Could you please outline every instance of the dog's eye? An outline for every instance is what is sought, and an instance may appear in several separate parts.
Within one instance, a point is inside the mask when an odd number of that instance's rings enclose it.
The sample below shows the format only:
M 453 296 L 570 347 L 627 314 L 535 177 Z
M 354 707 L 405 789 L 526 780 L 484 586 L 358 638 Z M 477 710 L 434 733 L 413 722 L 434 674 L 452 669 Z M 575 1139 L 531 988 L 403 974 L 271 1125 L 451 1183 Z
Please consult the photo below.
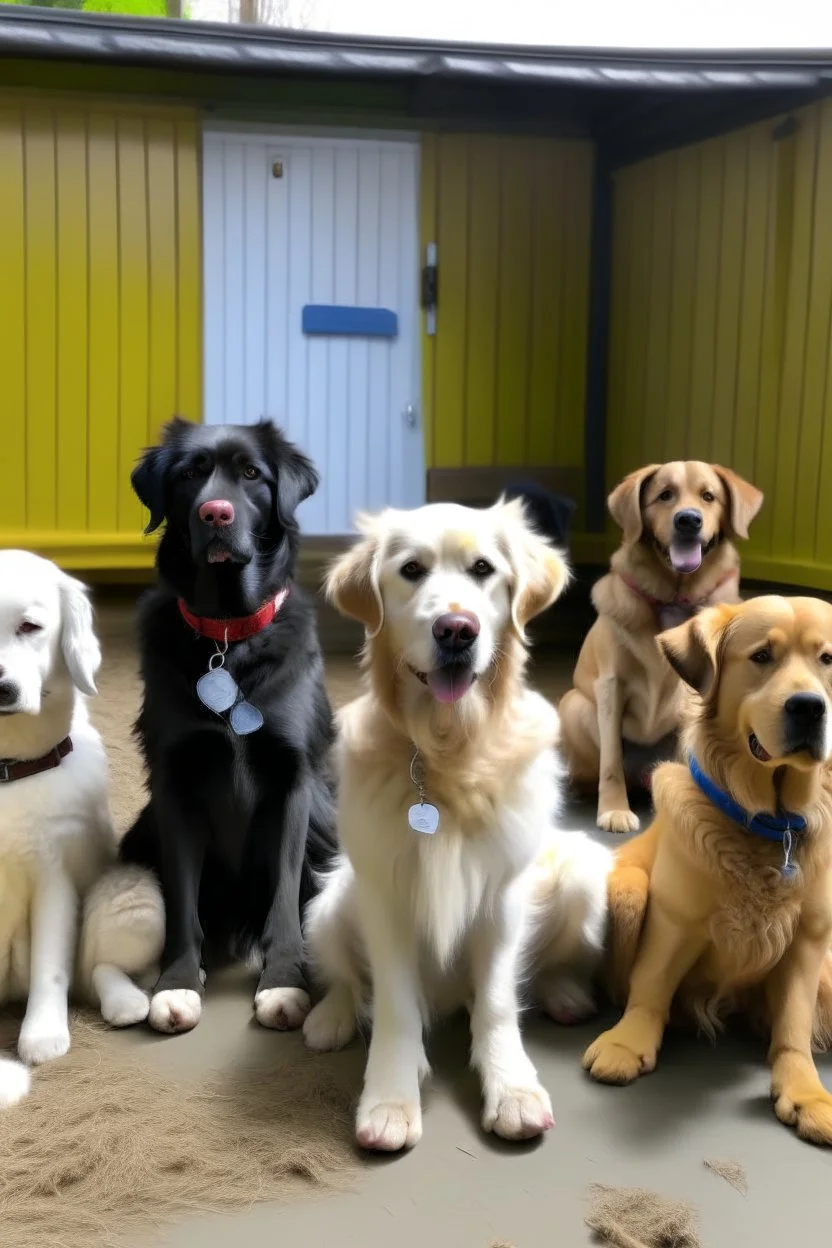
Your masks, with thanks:
M 186 480 L 191 480 L 195 478 L 196 474 L 195 469 L 191 467 L 188 467 L 183 469 L 181 473 L 181 477 Z
M 664 489 L 658 497 L 658 502 L 667 502 L 672 501 L 674 496 L 673 491 L 669 489 Z
M 486 579 L 494 573 L 494 567 L 485 558 L 478 558 L 468 571 L 475 579 L 482 580 Z
M 701 496 L 703 501 L 707 503 L 711 503 L 715 501 L 715 495 L 710 491 L 707 490 L 703 491 Z
M 406 580 L 410 582 L 416 582 L 422 578 L 425 574 L 426 570 L 422 564 L 414 559 L 406 562 L 400 569 L 400 575 Z
M 763 665 L 770 663 L 773 657 L 769 648 L 762 648 L 750 655 L 750 659 L 754 664 Z
M 828 666 L 832 664 L 832 653 L 828 652 L 824 652 L 819 656 L 821 664 Z
M 42 625 L 36 623 L 28 620 L 23 620 L 17 629 L 18 635 L 24 635 L 33 634 L 42 631 Z
M 254 480 L 260 477 L 261 474 L 259 469 L 253 464 L 247 464 L 243 470 L 243 476 L 249 480 Z

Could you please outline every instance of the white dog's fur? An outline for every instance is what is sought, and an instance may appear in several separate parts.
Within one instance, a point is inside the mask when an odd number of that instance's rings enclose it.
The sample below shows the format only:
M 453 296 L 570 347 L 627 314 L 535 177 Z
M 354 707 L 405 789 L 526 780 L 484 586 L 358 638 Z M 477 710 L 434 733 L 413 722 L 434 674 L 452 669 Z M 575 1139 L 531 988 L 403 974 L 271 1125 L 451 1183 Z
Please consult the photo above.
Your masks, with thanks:
M 70 1046 L 67 1003 L 71 984 L 100 1003 L 103 1016 L 115 1024 L 135 1023 L 147 1015 L 148 999 L 126 976 L 145 971 L 161 953 L 165 913 L 153 878 L 138 870 L 114 868 L 116 844 L 108 807 L 106 758 L 100 736 L 90 724 L 83 695 L 95 694 L 95 677 L 101 657 L 85 587 L 49 562 L 25 551 L 0 551 L 0 680 L 11 698 L 0 715 L 0 761 L 40 759 L 69 734 L 73 748 L 56 768 L 0 785 L 0 1001 L 25 1000 L 27 1004 L 17 1049 L 24 1064 L 38 1064 L 65 1054 Z M 0 1105 L 11 1105 L 27 1093 L 29 1072 L 21 1063 L 4 1058 L 0 1063 Z M 81 904 L 80 958 L 76 959 Z
M 560 801 L 562 770 L 555 751 L 559 728 L 555 708 L 524 685 L 525 624 L 557 598 L 569 578 L 565 562 L 527 526 L 520 503 L 501 503 L 483 512 L 445 504 L 361 519 L 364 540 L 334 566 L 328 589 L 339 609 L 365 623 L 369 691 L 341 711 L 339 739 L 339 833 L 344 854 L 307 911 L 306 933 L 314 963 L 328 990 L 304 1023 L 305 1042 L 316 1051 L 337 1048 L 349 1042 L 372 997 L 372 1037 L 355 1132 L 364 1147 L 392 1150 L 415 1144 L 421 1135 L 420 1081 L 428 1069 L 422 1029 L 432 1016 L 469 1005 L 473 1063 L 483 1079 L 483 1127 L 511 1140 L 532 1137 L 552 1125 L 551 1103 L 523 1046 L 518 1019 L 518 983 L 525 975 L 547 1012 L 565 1022 L 592 1012 L 591 979 L 603 948 L 610 853 L 581 834 L 560 834 L 554 824 Z M 480 625 L 473 666 L 478 678 L 468 692 L 451 704 L 440 704 L 416 673 L 431 673 L 437 663 L 431 625 L 443 612 L 472 611 Z M 434 836 L 411 831 L 407 810 L 419 798 L 409 771 L 417 748 L 425 771 L 425 800 L 438 806 L 441 825 Z M 416 584 L 404 578 L 400 570 L 414 560 L 425 570 Z M 471 574 L 479 559 L 494 570 L 482 580 Z

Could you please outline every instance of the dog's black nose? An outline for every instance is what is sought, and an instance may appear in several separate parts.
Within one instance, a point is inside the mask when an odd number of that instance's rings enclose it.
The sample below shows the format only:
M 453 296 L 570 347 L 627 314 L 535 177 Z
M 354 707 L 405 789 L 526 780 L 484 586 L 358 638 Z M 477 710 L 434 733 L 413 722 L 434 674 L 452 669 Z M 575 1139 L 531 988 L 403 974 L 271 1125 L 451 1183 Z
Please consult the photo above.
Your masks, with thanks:
M 2 682 L 0 685 L 0 708 L 8 707 L 13 705 L 17 702 L 19 695 L 19 691 L 16 685 L 11 682 Z
M 679 536 L 692 538 L 697 536 L 701 530 L 703 522 L 701 512 L 692 508 L 678 511 L 674 516 L 674 530 Z
M 815 724 L 824 717 L 826 710 L 825 699 L 819 694 L 807 692 L 792 694 L 787 700 L 784 708 L 786 713 L 794 722 L 808 727 Z
M 480 623 L 476 616 L 469 612 L 456 612 L 442 615 L 435 620 L 432 629 L 433 635 L 438 645 L 444 649 L 459 651 L 469 648 L 473 644 L 480 632 Z

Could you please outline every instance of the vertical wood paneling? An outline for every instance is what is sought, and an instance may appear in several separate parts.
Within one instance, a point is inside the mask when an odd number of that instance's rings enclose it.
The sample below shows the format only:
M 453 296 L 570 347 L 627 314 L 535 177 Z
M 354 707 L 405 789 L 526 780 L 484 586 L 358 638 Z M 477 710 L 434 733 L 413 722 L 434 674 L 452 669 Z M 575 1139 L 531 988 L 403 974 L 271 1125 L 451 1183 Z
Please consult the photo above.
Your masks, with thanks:
M 498 315 L 497 371 L 496 376 L 496 463 L 519 464 L 525 463 L 527 444 L 529 377 L 530 318 L 532 307 L 532 264 L 531 241 L 532 203 L 528 147 L 528 141 L 517 137 L 500 140 L 500 162 L 497 169 L 501 191 L 499 248 L 500 296 Z
M 693 289 L 697 260 L 698 213 L 699 207 L 697 191 L 698 161 L 676 160 L 674 164 L 673 209 L 673 235 L 670 262 L 672 280 L 669 321 L 675 328 L 668 346 L 668 373 L 666 407 L 667 417 L 664 427 L 661 450 L 657 452 L 657 458 L 668 459 L 688 437 L 691 378 L 691 345 L 694 306 Z
M 118 133 L 117 152 L 119 264 L 120 283 L 119 420 L 119 530 L 138 532 L 147 515 L 128 484 L 139 449 L 149 442 L 149 369 L 148 213 L 144 121 L 141 116 L 122 116 L 117 118 Z M 179 404 L 177 411 L 197 416 L 200 409 Z M 193 230 L 193 217 L 188 226 Z
M 562 292 L 569 265 L 564 254 L 569 225 L 568 202 L 562 191 L 567 179 L 566 171 L 549 158 L 550 144 L 538 139 L 532 146 L 531 190 L 532 202 L 531 245 L 534 262 L 532 267 L 531 360 L 529 384 L 528 443 L 528 463 L 545 466 L 565 461 L 566 449 L 562 423 L 554 419 L 564 344 L 568 341 L 569 318 L 561 318 Z M 495 308 L 498 290 L 492 285 Z M 473 305 L 481 309 L 479 301 L 474 300 Z
M 111 532 L 117 530 L 119 481 L 118 413 L 119 405 L 119 332 L 120 272 L 119 267 L 116 123 L 114 118 L 96 114 L 88 119 L 87 162 L 90 192 L 87 219 L 88 231 L 89 287 L 88 306 L 89 374 L 88 443 L 90 461 L 88 515 L 88 527 L 94 531 Z M 172 222 L 166 222 L 167 233 L 172 234 Z
M 424 349 L 433 366 L 423 385 L 429 425 L 426 443 L 430 465 L 444 467 L 549 464 L 580 465 L 583 461 L 584 405 L 593 157 L 591 145 L 550 139 L 484 135 L 444 134 L 427 138 L 423 150 L 423 184 L 430 187 L 430 199 L 423 203 L 423 239 L 438 243 L 439 297 L 436 339 L 425 339 Z M 435 228 L 427 231 L 425 213 Z
M 26 461 L 27 523 L 32 529 L 49 532 L 57 527 L 56 357 L 57 352 L 56 293 L 56 248 L 55 115 L 51 112 L 24 113 L 24 153 L 26 298 L 25 302 L 27 407 L 26 412 Z
M 641 462 L 684 455 L 723 463 L 755 481 L 767 497 L 743 555 L 753 575 L 827 588 L 832 586 L 832 512 L 827 485 L 832 467 L 830 356 L 832 342 L 832 103 L 826 101 L 795 114 L 796 130 L 782 134 L 771 121 L 644 162 L 618 174 L 615 210 L 616 248 L 627 247 L 626 269 L 650 295 L 646 307 L 622 294 L 623 257 L 616 254 L 610 356 L 608 475 L 610 484 Z M 654 272 L 667 256 L 666 232 L 663 226 L 632 227 L 633 204 L 647 217 L 656 212 L 657 190 L 675 165 L 675 185 L 667 211 L 673 216 L 669 306 Z M 631 366 L 634 357 L 644 360 L 643 376 Z M 656 324 L 667 321 L 666 333 L 656 337 Z
M 87 524 L 89 475 L 89 433 L 87 421 L 80 416 L 88 409 L 88 185 L 86 118 L 81 113 L 62 111 L 57 115 L 56 138 L 57 195 L 57 323 L 60 328 L 57 343 L 56 425 L 58 454 L 57 467 L 57 526 L 69 530 L 83 530 Z
M 731 464 L 732 460 L 741 311 L 744 255 L 746 236 L 746 199 L 748 152 L 748 133 L 743 131 L 727 137 L 722 144 L 724 161 L 722 214 L 720 231 L 713 403 L 711 425 L 710 456 L 716 463 Z
M 4 295 L 0 301 L 0 364 L 4 377 L 3 453 L 0 457 L 0 542 L 38 546 L 78 567 L 131 565 L 144 559 L 139 542 L 141 511 L 130 490 L 129 474 L 141 449 L 176 409 L 198 420 L 200 387 L 200 226 L 196 120 L 192 113 L 73 99 L 53 104 L 27 98 L 0 110 L 0 267 Z
M 500 181 L 495 175 L 495 143 L 489 136 L 473 136 L 469 141 L 468 185 L 466 189 L 467 229 L 466 281 L 465 300 L 467 308 L 477 310 L 470 320 L 463 341 L 465 363 L 464 462 L 471 465 L 487 465 L 493 462 L 496 434 L 497 395 L 495 382 L 497 366 L 498 329 L 498 285 L 496 278 L 500 261 L 501 210 Z M 439 262 L 442 283 L 454 278 L 446 272 L 443 240 L 443 252 Z M 449 329 L 446 321 L 441 327 L 442 342 Z M 444 303 L 444 290 L 439 299 Z
M 304 521 L 309 532 L 328 533 L 328 478 L 331 423 L 332 424 L 330 354 L 334 343 L 328 337 L 310 337 L 307 345 L 309 381 L 306 433 L 302 444 L 310 453 L 321 457 L 320 467 L 324 477 L 324 489 L 318 492 L 305 506 Z M 334 304 L 334 208 L 335 185 L 334 152 L 332 148 L 317 145 L 312 151 L 311 182 L 311 283 L 308 298 L 311 303 Z
M 239 388 L 240 406 L 232 414 L 209 402 L 207 410 L 210 423 L 253 422 L 265 414 L 279 420 L 287 434 L 315 460 L 321 474 L 321 489 L 302 506 L 301 521 L 308 535 L 350 532 L 356 510 L 413 505 L 424 498 L 424 464 L 421 430 L 404 422 L 405 407 L 419 402 L 418 151 L 414 143 L 370 138 L 282 136 L 219 130 L 207 136 L 204 149 L 205 193 L 206 353 L 218 342 L 224 347 L 225 391 Z M 308 303 L 392 308 L 398 315 L 398 334 L 393 340 L 303 334 L 302 311 Z M 210 275 L 219 264 L 223 269 L 222 283 L 214 283 Z M 235 264 L 243 275 L 242 285 L 231 271 Z M 276 163 L 282 164 L 282 177 L 272 174 Z M 243 190 L 236 184 L 242 170 Z
M 342 515 L 349 514 L 348 448 L 352 432 L 352 392 L 350 383 L 352 344 L 345 339 L 334 339 L 330 344 L 329 372 L 330 384 L 328 451 L 325 484 L 327 531 L 337 531 Z M 357 149 L 345 147 L 334 151 L 333 210 L 333 229 L 334 253 L 332 260 L 334 274 L 333 301 L 337 304 L 357 304 L 357 264 L 359 159 Z M 363 428 L 355 434 L 361 442 L 366 435 Z M 359 418 L 364 414 L 360 403 Z
M 203 351 L 201 259 L 201 230 L 202 224 L 199 150 L 201 130 L 195 117 L 187 116 L 176 120 L 176 157 L 175 161 L 176 193 L 177 335 L 177 411 L 198 418 L 202 410 L 201 364 Z
M 587 336 L 589 301 L 589 269 L 591 222 L 591 194 L 594 158 L 590 144 L 560 143 L 551 152 L 563 167 L 562 199 L 564 211 L 564 228 L 562 252 L 562 278 L 560 286 L 560 336 L 558 396 L 552 416 L 556 426 L 558 463 L 577 466 L 583 463 Z M 557 270 L 545 276 L 545 280 L 557 280 Z M 536 268 L 538 258 L 532 253 L 529 262 Z
M 26 525 L 27 500 L 26 479 L 26 411 L 27 407 L 26 344 L 26 290 L 25 171 L 23 117 L 21 110 L 3 105 L 0 109 L 0 269 L 4 293 L 0 300 L 0 374 L 3 378 L 3 452 L 0 456 L 0 530 L 22 531 Z

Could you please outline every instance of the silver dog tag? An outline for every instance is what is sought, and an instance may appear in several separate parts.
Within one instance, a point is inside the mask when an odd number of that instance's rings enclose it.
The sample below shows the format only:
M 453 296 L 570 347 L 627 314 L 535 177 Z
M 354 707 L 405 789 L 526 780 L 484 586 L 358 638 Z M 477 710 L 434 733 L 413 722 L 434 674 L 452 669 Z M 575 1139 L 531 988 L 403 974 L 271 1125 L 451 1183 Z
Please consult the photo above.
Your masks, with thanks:
M 419 802 L 410 806 L 408 813 L 408 822 L 411 830 L 424 834 L 431 835 L 435 834 L 439 826 L 439 811 L 432 803 Z
M 258 730 L 263 726 L 264 718 L 260 710 L 247 701 L 240 701 L 232 707 L 229 718 L 230 726 L 236 735 L 248 735 Z
M 217 714 L 225 712 L 234 705 L 239 696 L 239 688 L 231 675 L 224 668 L 220 667 L 209 671 L 199 678 L 196 685 L 196 691 L 200 700 L 206 708 Z

